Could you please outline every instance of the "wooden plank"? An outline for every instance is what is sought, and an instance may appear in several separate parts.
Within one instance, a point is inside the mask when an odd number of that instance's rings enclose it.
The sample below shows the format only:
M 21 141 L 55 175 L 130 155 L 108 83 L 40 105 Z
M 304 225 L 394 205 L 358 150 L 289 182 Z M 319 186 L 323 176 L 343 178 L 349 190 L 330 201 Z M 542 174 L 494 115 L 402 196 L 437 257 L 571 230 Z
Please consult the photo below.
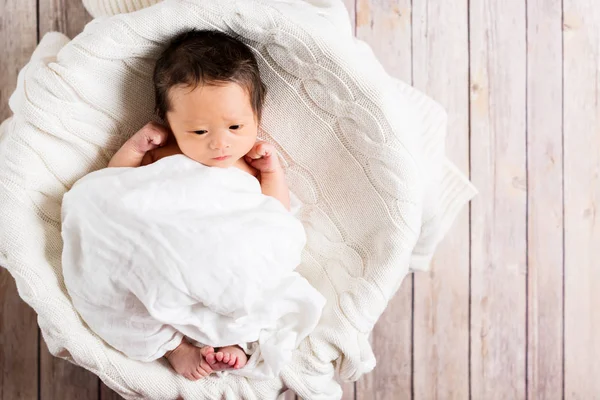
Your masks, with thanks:
M 411 25 L 411 0 L 356 0 L 356 36 L 370 45 L 378 58 L 390 74 L 410 84 L 412 69 L 411 42 L 412 38 Z
M 1 307 L 0 328 L 0 400 L 27 399 L 37 399 L 38 387 L 38 332 L 36 320 L 36 314 L 18 295 L 15 283 L 11 275 L 4 269 L 0 269 L 0 303 Z
M 596 399 L 600 394 L 600 296 L 600 106 L 599 98 L 600 88 L 600 7 L 596 0 L 564 0 L 564 155 L 565 293 L 564 313 L 565 335 L 564 351 L 565 355 L 565 399 Z
M 101 381 L 100 394 L 100 399 L 103 400 L 121 400 L 124 398 L 119 395 L 119 394 L 115 392 L 103 383 Z
M 37 398 L 38 392 L 38 332 L 35 313 L 18 295 L 14 280 L 7 270 L 0 267 L 0 400 L 27 399 Z M 37 37 L 36 0 L 9 0 L 3 2 L 0 17 L 0 46 L 3 54 L 0 60 L 0 122 L 12 114 L 8 106 L 8 99 L 15 89 L 18 71 L 27 63 L 36 45 Z
M 39 27 L 41 38 L 46 33 L 52 31 L 62 32 L 71 38 L 82 32 L 85 25 L 93 19 L 87 12 L 83 6 L 82 0 L 39 0 L 39 12 L 40 18 L 39 23 Z
M 14 91 L 16 87 L 17 77 L 19 71 L 28 61 L 37 43 L 36 0 L 8 0 L 3 2 L 2 11 L 0 14 L 0 42 L 3 55 L 0 60 L 0 122 L 7 118 L 12 114 L 8 106 L 8 101 L 10 96 Z
M 408 276 L 375 327 L 371 337 L 377 364 L 375 370 L 358 381 L 356 385 L 356 400 L 410 399 L 412 388 L 412 286 L 412 277 Z M 357 37 L 367 42 L 389 73 L 411 84 L 411 0 L 385 0 L 374 2 L 367 0 L 357 0 L 356 29 Z
M 389 304 L 386 310 L 380 318 L 371 336 L 371 341 L 377 361 L 374 371 L 362 377 L 356 384 L 356 397 L 344 396 L 343 399 L 370 400 L 388 400 L 411 399 L 412 363 L 411 349 L 412 329 L 412 314 L 411 309 L 413 280 L 408 276 L 393 299 Z
M 468 399 L 469 395 L 469 215 L 467 206 L 457 218 L 446 238 L 441 244 L 433 260 L 431 273 L 415 273 L 414 302 L 414 399 Z M 433 0 L 419 0 L 413 2 L 413 73 L 415 86 L 441 103 L 448 112 L 448 134 L 446 142 L 446 151 L 450 159 L 468 176 L 469 172 L 469 109 L 468 4 L 466 0 L 452 2 Z
M 41 398 L 45 400 L 50 400 L 54 399 L 59 400 L 98 399 L 98 389 L 99 381 L 97 377 L 90 372 L 65 360 L 54 357 L 51 355 L 44 340 L 40 339 L 41 343 L 40 350 L 41 358 L 40 363 L 40 388 Z
M 561 0 L 527 0 L 527 36 L 528 66 L 527 77 L 528 97 L 527 101 L 528 175 L 528 326 L 527 382 L 528 399 L 561 399 L 563 379 L 563 353 L 562 349 L 563 335 L 563 242 L 562 145 L 562 19 Z
M 97 399 L 99 380 L 94 374 L 65 360 L 54 357 L 50 354 L 41 334 L 40 337 L 40 393 L 43 399 L 59 399 L 63 400 L 74 399 Z M 39 0 L 39 28 L 40 38 L 50 31 L 59 31 L 66 34 L 71 38 L 77 35 L 91 18 L 87 13 L 80 0 Z
M 526 238 L 526 206 L 526 59 L 525 2 L 518 0 L 499 1 L 493 0 L 470 1 L 471 155 L 471 179 L 480 192 L 472 202 L 471 217 L 471 399 L 524 399 L 526 395 Z

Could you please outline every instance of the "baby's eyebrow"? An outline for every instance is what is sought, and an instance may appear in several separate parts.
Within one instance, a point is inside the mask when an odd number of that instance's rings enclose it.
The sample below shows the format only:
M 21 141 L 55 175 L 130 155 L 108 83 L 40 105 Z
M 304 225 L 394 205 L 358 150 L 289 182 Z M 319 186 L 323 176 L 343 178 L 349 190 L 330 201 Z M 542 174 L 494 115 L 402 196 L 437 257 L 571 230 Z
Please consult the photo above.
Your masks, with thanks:
M 225 116 L 221 118 L 222 121 L 226 123 L 235 122 L 241 122 L 245 119 L 249 119 L 253 117 L 252 115 L 237 115 L 235 116 Z M 210 121 L 206 121 L 202 119 L 189 119 L 187 120 L 182 120 L 183 123 L 193 125 L 200 125 L 210 123 Z
M 207 123 L 203 120 L 197 119 L 190 119 L 186 120 L 184 119 L 180 121 L 184 122 L 182 123 L 194 125 L 195 124 L 202 124 Z
M 223 121 L 228 122 L 240 122 L 246 119 L 253 117 L 254 116 L 243 114 L 241 115 L 237 115 L 227 116 L 223 117 Z

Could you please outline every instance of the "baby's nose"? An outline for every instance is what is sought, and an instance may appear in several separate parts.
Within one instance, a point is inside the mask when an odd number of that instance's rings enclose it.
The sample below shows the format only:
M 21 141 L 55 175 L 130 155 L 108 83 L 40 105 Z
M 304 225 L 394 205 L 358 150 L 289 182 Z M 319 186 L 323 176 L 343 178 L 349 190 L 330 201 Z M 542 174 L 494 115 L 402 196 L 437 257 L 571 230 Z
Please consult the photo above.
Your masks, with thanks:
M 221 135 L 216 135 L 218 136 L 214 137 L 210 144 L 211 149 L 215 150 L 219 150 L 230 147 L 229 146 L 229 145 L 225 138 Z

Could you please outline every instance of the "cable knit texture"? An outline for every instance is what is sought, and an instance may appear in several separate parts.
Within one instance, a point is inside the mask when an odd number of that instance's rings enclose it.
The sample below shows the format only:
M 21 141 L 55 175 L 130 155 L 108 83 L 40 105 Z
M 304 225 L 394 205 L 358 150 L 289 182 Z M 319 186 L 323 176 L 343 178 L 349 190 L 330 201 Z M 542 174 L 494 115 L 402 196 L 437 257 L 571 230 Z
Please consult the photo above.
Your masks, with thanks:
M 421 93 L 387 75 L 366 44 L 352 38 L 342 2 L 241 0 L 164 1 L 136 12 L 94 19 L 71 43 L 63 34 L 47 33 L 19 76 L 17 88 L 9 102 L 14 115 L 0 126 L 0 261 L 15 278 L 20 296 L 36 310 L 42 333 L 51 353 L 71 361 L 97 374 L 105 383 L 127 399 L 274 399 L 287 386 L 306 399 L 340 399 L 340 386 L 333 380 L 335 369 L 344 380 L 356 380 L 376 365 L 367 336 L 409 270 L 426 269 L 435 248 L 462 206 L 476 193 L 471 184 L 444 156 L 446 116 L 441 107 Z M 148 363 L 130 360 L 95 336 L 79 318 L 68 297 L 61 270 L 60 208 L 62 196 L 77 180 L 92 171 L 103 168 L 122 143 L 152 117 L 153 104 L 152 71 L 156 57 L 170 37 L 189 28 L 211 28 L 237 35 L 255 51 L 268 92 L 260 136 L 275 144 L 283 160 L 290 188 L 303 205 L 299 214 L 309 238 L 298 271 L 328 299 L 323 316 L 314 332 L 303 341 L 279 379 L 257 381 L 230 375 L 193 382 L 175 374 L 164 360 Z M 88 10 L 131 11 L 154 2 L 87 1 Z

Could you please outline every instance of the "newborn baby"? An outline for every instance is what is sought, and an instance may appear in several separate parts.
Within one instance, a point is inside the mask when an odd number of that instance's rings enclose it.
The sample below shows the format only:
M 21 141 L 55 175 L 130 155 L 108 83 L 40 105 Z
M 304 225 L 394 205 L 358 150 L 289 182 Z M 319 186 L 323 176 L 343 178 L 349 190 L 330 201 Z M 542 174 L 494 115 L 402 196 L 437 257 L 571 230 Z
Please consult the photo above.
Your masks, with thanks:
M 131 137 L 117 152 L 109 162 L 109 167 L 138 167 L 151 164 L 164 157 L 181 154 L 206 166 L 221 168 L 237 168 L 255 177 L 260 183 L 262 193 L 278 200 L 289 210 L 290 205 L 289 194 L 283 170 L 272 145 L 264 142 L 257 142 L 257 133 L 266 89 L 260 78 L 257 63 L 250 49 L 238 40 L 216 31 L 192 31 L 178 35 L 167 47 L 157 61 L 154 73 L 156 112 L 165 122 L 166 127 L 151 121 Z M 249 356 L 238 346 L 234 345 L 218 348 L 207 346 L 200 348 L 193 345 L 184 338 L 179 346 L 165 355 L 176 372 L 191 380 L 196 380 L 220 370 L 243 368 Z

